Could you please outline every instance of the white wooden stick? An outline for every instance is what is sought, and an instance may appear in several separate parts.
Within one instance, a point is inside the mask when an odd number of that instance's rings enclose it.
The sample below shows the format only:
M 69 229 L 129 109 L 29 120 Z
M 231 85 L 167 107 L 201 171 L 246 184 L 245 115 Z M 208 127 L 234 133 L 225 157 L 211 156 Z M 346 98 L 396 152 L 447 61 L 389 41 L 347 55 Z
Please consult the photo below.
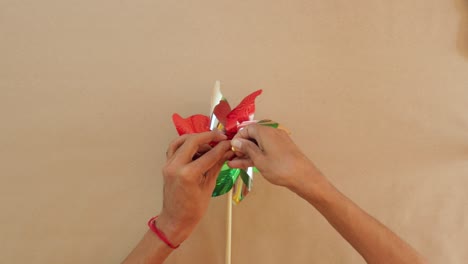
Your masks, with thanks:
M 226 196 L 227 197 L 227 201 L 226 228 L 226 245 L 225 260 L 225 264 L 231 264 L 231 251 L 232 231 L 232 196 L 233 192 L 232 189 L 231 189 Z

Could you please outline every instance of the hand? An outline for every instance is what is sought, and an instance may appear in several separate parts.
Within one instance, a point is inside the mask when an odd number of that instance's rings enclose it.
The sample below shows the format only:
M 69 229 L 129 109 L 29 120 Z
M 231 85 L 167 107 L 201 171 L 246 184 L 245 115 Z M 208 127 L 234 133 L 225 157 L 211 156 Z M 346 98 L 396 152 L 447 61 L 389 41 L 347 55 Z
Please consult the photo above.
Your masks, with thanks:
M 231 143 L 237 157 L 227 164 L 233 168 L 245 168 L 254 166 L 258 169 L 265 179 L 276 185 L 284 186 L 296 192 L 298 191 L 299 187 L 316 179 L 323 177 L 314 165 L 301 151 L 295 144 L 284 130 L 253 124 L 241 129 L 233 139 Z M 257 143 L 256 145 L 253 140 Z
M 172 142 L 169 147 L 167 153 L 167 162 L 163 169 L 164 182 L 163 199 L 163 209 L 156 223 L 158 228 L 163 231 L 170 241 L 174 244 L 180 244 L 189 236 L 206 211 L 216 182 L 217 176 L 221 168 L 225 161 L 234 155 L 230 149 L 230 144 L 226 136 L 216 131 L 197 134 L 189 134 L 181 136 Z M 208 145 L 211 142 L 219 142 L 216 146 L 212 148 Z

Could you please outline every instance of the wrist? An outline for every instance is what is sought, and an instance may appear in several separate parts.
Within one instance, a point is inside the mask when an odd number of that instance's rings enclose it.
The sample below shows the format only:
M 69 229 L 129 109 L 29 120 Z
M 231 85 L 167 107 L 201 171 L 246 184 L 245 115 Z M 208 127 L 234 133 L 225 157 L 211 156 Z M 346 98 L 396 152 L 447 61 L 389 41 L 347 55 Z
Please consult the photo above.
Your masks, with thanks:
M 307 157 L 303 156 L 302 158 L 296 160 L 295 169 L 292 173 L 291 177 L 287 177 L 292 180 L 287 188 L 299 195 L 302 196 L 302 193 L 308 192 L 312 189 L 316 189 L 316 185 L 320 183 L 325 178 L 319 170 L 315 166 Z
M 323 174 L 312 164 L 311 164 L 304 168 L 302 173 L 296 178 L 298 178 L 295 182 L 289 189 L 295 193 L 299 196 L 306 200 L 314 206 L 316 206 L 324 202 L 328 193 L 333 189 L 333 187 Z
M 161 214 L 155 223 L 156 227 L 163 232 L 167 239 L 174 245 L 179 245 L 185 241 L 189 236 L 191 232 L 187 227 L 180 224 L 172 220 L 167 216 L 163 214 Z

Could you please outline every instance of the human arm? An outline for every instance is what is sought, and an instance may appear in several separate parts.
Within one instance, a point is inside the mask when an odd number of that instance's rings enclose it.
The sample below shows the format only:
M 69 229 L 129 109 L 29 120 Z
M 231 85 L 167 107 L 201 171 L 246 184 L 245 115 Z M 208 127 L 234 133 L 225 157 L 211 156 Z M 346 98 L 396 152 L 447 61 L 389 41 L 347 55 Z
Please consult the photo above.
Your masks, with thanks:
M 188 238 L 206 211 L 215 185 L 217 176 L 224 162 L 232 156 L 229 141 L 226 141 L 226 136 L 218 132 L 206 132 L 198 134 L 185 135 L 178 138 L 171 143 L 167 152 L 167 160 L 162 173 L 164 178 L 163 201 L 163 207 L 155 224 L 158 229 L 162 231 L 173 245 L 179 245 Z M 124 264 L 145 263 L 160 264 L 174 251 L 149 229 L 135 248 L 123 262 Z M 207 144 L 211 142 L 219 142 L 213 149 Z
M 364 211 L 334 187 L 301 151 L 284 131 L 258 125 L 250 125 L 240 131 L 231 142 L 236 151 L 237 158 L 227 164 L 232 167 L 241 168 L 252 166 L 257 167 L 263 176 L 273 184 L 283 186 L 288 188 L 306 200 L 320 212 L 327 220 L 359 253 L 368 263 L 426 263 L 425 259 L 414 249 L 389 229 Z M 251 141 L 255 140 L 256 144 Z

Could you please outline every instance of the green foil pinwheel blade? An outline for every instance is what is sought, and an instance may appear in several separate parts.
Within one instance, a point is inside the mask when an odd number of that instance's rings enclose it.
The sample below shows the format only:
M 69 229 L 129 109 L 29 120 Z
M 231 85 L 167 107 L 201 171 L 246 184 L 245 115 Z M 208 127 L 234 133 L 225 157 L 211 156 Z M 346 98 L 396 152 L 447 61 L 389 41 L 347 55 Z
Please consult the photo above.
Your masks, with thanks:
M 213 191 L 212 196 L 213 197 L 219 196 L 224 194 L 230 191 L 242 171 L 239 169 L 233 169 L 228 166 L 226 162 L 221 169 L 220 173 L 219 173 L 217 178 L 216 185 Z
M 240 176 L 243 182 L 246 186 L 249 191 L 251 190 L 252 183 L 252 179 L 245 170 L 241 170 L 240 172 Z
M 271 120 L 265 119 L 266 120 L 261 120 L 256 123 L 263 126 L 268 126 L 270 127 L 277 128 L 279 127 L 279 123 L 276 122 Z
M 235 204 L 237 204 L 241 202 L 251 190 L 252 184 L 253 168 L 247 168 L 247 170 L 241 170 L 240 175 L 240 177 L 238 177 L 237 181 L 233 187 L 233 194 L 232 199 Z

